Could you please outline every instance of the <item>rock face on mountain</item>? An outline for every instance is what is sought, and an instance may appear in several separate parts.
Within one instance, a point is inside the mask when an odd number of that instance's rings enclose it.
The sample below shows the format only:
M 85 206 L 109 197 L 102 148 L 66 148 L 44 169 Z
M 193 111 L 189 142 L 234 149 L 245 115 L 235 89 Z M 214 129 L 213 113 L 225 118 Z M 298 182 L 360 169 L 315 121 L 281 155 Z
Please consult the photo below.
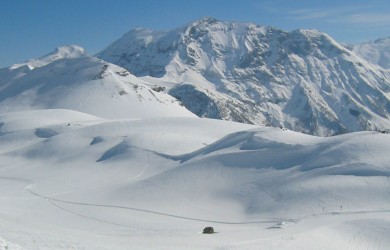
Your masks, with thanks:
M 0 113 L 28 110 L 45 109 L 68 109 L 82 112 L 105 118 L 119 119 L 124 118 L 136 119 L 175 116 L 194 117 L 196 116 L 186 109 L 173 97 L 163 92 L 156 91 L 154 86 L 130 74 L 127 70 L 97 58 L 86 55 L 81 47 L 72 45 L 58 48 L 51 53 L 41 58 L 14 65 L 9 68 L 0 69 Z
M 222 22 L 212 18 L 202 18 L 183 27 L 165 32 L 157 32 L 140 28 L 132 30 L 97 55 L 102 59 L 121 66 L 138 76 L 165 87 L 167 92 L 181 101 L 184 106 L 199 116 L 272 126 L 280 126 L 301 132 L 324 136 L 362 130 L 386 129 L 390 127 L 390 71 L 372 64 L 349 49 L 341 45 L 327 35 L 315 30 L 298 30 L 287 32 L 278 29 L 251 24 L 234 22 Z

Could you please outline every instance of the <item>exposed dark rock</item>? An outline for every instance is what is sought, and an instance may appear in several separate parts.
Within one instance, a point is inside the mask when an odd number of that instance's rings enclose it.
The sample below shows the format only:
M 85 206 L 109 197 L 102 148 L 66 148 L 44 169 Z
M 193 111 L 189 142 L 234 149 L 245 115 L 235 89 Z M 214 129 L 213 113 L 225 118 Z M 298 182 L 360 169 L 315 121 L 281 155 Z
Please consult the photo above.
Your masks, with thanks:
M 205 227 L 203 230 L 203 234 L 213 234 L 215 232 L 213 227 Z

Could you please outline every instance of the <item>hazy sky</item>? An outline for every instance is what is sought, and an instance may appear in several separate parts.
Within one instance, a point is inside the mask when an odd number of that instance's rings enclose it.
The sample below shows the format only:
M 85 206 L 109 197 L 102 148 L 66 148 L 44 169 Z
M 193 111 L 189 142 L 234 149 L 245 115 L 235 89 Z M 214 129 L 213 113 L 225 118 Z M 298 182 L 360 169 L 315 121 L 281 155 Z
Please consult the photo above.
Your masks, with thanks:
M 131 29 L 140 26 L 158 30 L 165 30 L 178 27 L 205 16 L 210 16 L 225 21 L 236 21 L 251 22 L 262 25 L 273 26 L 288 31 L 300 28 L 314 28 L 329 34 L 337 40 L 346 43 L 356 43 L 390 36 L 390 0 L 253 0 L 82 0 L 0 0 L 0 28 L 1 32 L 0 47 L 0 68 L 32 58 L 36 58 L 50 52 L 57 46 L 71 44 L 77 44 L 85 48 L 89 54 L 93 54 L 104 48 Z

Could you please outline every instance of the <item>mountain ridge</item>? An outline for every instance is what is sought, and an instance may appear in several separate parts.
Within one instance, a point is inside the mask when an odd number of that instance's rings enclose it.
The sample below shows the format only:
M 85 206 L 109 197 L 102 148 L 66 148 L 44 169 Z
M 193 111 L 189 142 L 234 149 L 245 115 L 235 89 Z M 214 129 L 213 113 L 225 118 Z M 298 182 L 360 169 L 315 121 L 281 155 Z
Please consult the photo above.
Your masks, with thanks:
M 60 46 L 51 52 L 37 59 L 32 59 L 28 60 L 25 62 L 17 64 L 12 65 L 9 69 L 14 69 L 25 66 L 29 67 L 29 69 L 33 69 L 35 68 L 44 66 L 54 61 L 66 58 L 70 59 L 72 58 L 76 58 L 84 56 L 87 56 L 85 49 L 78 45 L 63 45 L 65 46 Z
M 248 23 L 224 22 L 211 18 L 203 18 L 179 28 L 164 32 L 155 32 L 145 29 L 135 29 L 130 31 L 121 38 L 97 54 L 98 57 L 123 67 L 139 77 L 143 77 L 165 86 L 170 94 L 177 98 L 190 110 L 199 116 L 279 127 L 286 127 L 296 131 L 323 136 L 362 130 L 379 130 L 389 128 L 390 106 L 389 102 L 390 82 L 390 75 L 389 71 L 368 62 L 326 34 L 316 30 L 308 30 L 300 29 L 288 32 L 274 28 Z M 166 81 L 174 84 L 165 85 Z
M 28 61 L 22 64 L 8 68 L 0 69 L 0 112 L 4 113 L 28 110 L 47 109 L 68 109 L 86 113 L 104 118 L 117 119 L 134 119 L 169 116 L 188 117 L 194 117 L 194 115 L 179 104 L 175 98 L 155 88 L 155 86 L 132 75 L 125 69 L 94 57 L 88 56 L 80 46 L 64 46 L 58 48 L 53 52 L 38 59 Z

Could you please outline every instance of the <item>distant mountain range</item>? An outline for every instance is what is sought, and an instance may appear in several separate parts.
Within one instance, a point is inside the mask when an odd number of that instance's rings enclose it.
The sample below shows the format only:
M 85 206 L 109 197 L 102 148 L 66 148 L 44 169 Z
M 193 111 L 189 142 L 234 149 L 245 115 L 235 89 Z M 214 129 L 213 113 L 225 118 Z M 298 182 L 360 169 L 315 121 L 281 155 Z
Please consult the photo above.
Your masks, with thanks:
M 380 130 L 389 128 L 390 104 L 389 38 L 354 46 L 343 46 L 326 34 L 315 30 L 298 30 L 287 32 L 277 29 L 248 23 L 222 22 L 212 18 L 202 18 L 183 27 L 165 32 L 159 32 L 140 28 L 132 30 L 96 55 L 102 59 L 121 66 L 137 76 L 165 87 L 167 92 L 181 101 L 185 107 L 199 116 L 272 126 L 280 126 L 306 133 L 324 136 L 362 130 Z
M 363 130 L 386 130 L 390 128 L 390 37 L 357 45 L 342 45 L 326 34 L 316 30 L 297 30 L 290 32 L 248 23 L 224 22 L 211 18 L 203 18 L 176 29 L 164 32 L 139 28 L 132 30 L 93 57 L 86 55 L 83 49 L 78 46 L 60 47 L 55 51 L 41 58 L 14 65 L 9 68 L 0 69 L 0 113 L 29 109 L 61 108 L 71 109 L 106 118 L 143 118 L 159 116 L 197 116 L 285 128 L 310 134 L 325 136 Z

